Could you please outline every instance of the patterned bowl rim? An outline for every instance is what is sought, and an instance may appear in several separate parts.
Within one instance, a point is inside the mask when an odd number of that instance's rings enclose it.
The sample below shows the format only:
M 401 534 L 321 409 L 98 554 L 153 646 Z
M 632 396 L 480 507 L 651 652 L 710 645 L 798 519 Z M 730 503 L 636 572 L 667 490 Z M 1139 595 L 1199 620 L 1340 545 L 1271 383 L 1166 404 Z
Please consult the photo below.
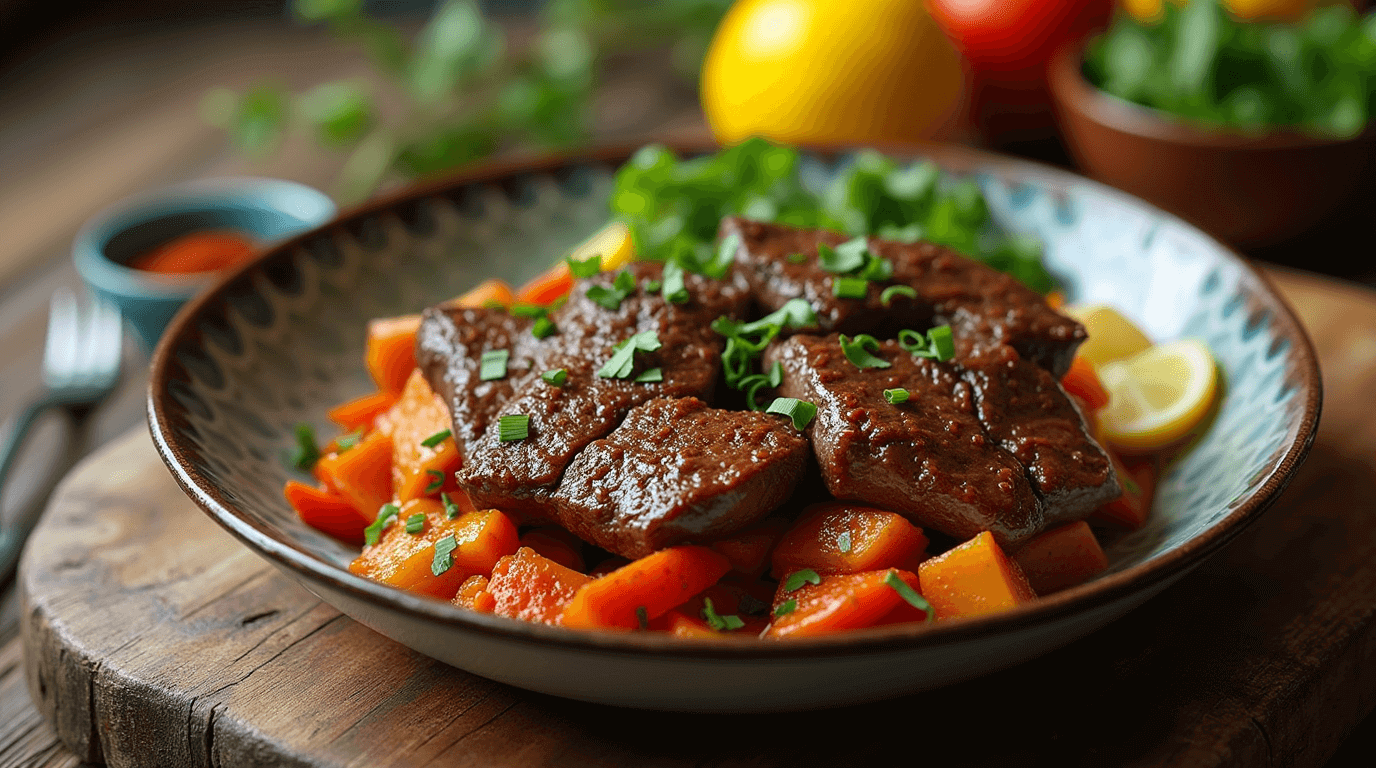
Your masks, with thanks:
M 325 224 L 280 243 L 225 276 L 214 287 L 190 301 L 172 321 L 153 354 L 148 395 L 148 421 L 155 448 L 179 485 L 200 508 L 260 556 L 300 577 L 388 611 L 396 611 L 449 629 L 522 644 L 573 651 L 743 661 L 838 657 L 912 651 L 990 638 L 1013 631 L 1043 627 L 1110 604 L 1181 575 L 1237 536 L 1278 498 L 1307 454 L 1316 436 L 1323 390 L 1315 351 L 1302 325 L 1268 280 L 1239 254 L 1185 222 L 1129 194 L 1060 169 L 958 145 L 913 143 L 870 147 L 896 157 L 928 157 L 948 172 L 988 172 L 1011 180 L 1030 180 L 1052 187 L 1079 186 L 1128 206 L 1140 208 L 1200 235 L 1223 258 L 1240 266 L 1243 286 L 1253 289 L 1258 308 L 1270 311 L 1272 334 L 1288 341 L 1287 382 L 1304 402 L 1298 430 L 1270 475 L 1236 509 L 1176 547 L 1136 565 L 1001 613 L 931 624 L 897 625 L 785 642 L 734 641 L 683 639 L 660 633 L 577 631 L 473 612 L 362 578 L 318 557 L 235 506 L 188 459 L 191 447 L 170 427 L 169 412 L 176 407 L 167 388 L 177 365 L 174 350 L 195 337 L 195 325 L 207 309 L 225 301 L 228 290 L 241 278 L 272 263 L 290 258 L 307 241 L 433 197 L 444 197 L 472 184 L 494 184 L 517 176 L 552 172 L 587 164 L 617 165 L 630 157 L 641 144 L 612 145 L 575 152 L 538 155 L 490 161 L 436 181 L 412 185 L 345 212 Z M 663 142 L 678 154 L 714 151 L 719 147 L 709 142 Z M 862 148 L 801 148 L 825 158 Z

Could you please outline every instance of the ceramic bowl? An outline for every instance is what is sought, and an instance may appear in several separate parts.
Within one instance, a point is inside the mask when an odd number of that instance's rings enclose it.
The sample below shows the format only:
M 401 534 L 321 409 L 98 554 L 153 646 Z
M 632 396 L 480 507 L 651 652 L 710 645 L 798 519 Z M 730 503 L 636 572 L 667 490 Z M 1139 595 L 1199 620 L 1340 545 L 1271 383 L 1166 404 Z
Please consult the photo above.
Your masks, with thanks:
M 191 232 L 213 229 L 232 229 L 243 233 L 266 245 L 320 225 L 334 216 L 337 208 L 327 196 L 311 187 L 283 180 L 243 177 L 206 179 L 155 190 L 121 201 L 96 215 L 82 227 L 72 247 L 76 269 L 93 292 L 119 306 L 147 348 L 151 349 L 174 314 L 189 298 L 218 280 L 215 272 L 178 275 L 154 273 L 125 266 L 128 261 L 154 247 Z
M 1196 125 L 1118 98 L 1091 86 L 1082 73 L 1083 47 L 1073 46 L 1060 49 L 1049 64 L 1048 81 L 1062 134 L 1078 166 L 1090 176 L 1138 196 L 1176 214 L 1228 242 L 1249 247 L 1270 244 L 1295 236 L 1320 222 L 1372 182 L 1376 129 L 1350 139 L 1322 138 L 1279 129 L 1258 133 Z
M 558 696 L 643 708 L 708 711 L 768 711 L 829 706 L 882 698 L 940 685 L 1016 664 L 1095 630 L 1178 580 L 1259 516 L 1287 484 L 1315 436 L 1320 400 L 1319 376 L 1312 347 L 1292 313 L 1266 282 L 1238 256 L 1196 229 L 1130 196 L 1064 172 L 962 148 L 929 145 L 907 150 L 980 182 L 999 225 L 1044 240 L 1049 264 L 1073 300 L 1112 302 L 1160 341 L 1185 336 L 1203 338 L 1217 355 L 1228 384 L 1216 420 L 1195 446 L 1164 473 L 1151 522 L 1110 546 L 1111 570 L 1092 582 L 1001 614 L 929 625 L 897 626 L 794 642 L 691 641 L 651 634 L 575 631 L 482 615 L 353 576 L 344 567 L 358 552 L 302 524 L 281 496 L 289 472 L 282 459 L 300 420 L 332 435 L 325 410 L 372 388 L 361 363 L 367 319 L 413 312 L 496 274 L 519 284 L 605 223 L 613 171 L 629 149 L 489 166 L 361 208 L 277 247 L 192 302 L 171 325 L 153 357 L 148 416 L 155 445 L 175 478 L 196 503 L 253 550 L 351 617 L 418 651 L 479 675 Z M 805 177 L 823 184 L 845 159 L 805 155 Z

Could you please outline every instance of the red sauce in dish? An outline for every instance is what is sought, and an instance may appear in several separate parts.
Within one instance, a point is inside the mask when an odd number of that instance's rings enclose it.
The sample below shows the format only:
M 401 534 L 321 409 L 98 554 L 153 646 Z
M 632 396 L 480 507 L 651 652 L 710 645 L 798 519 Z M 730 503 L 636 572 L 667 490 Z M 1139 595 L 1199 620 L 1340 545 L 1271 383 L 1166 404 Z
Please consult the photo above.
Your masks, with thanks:
M 257 247 L 254 241 L 240 233 L 228 230 L 208 230 L 188 234 L 165 243 L 130 260 L 129 266 L 141 270 L 172 274 L 183 274 L 220 271 L 244 262 L 255 254 Z

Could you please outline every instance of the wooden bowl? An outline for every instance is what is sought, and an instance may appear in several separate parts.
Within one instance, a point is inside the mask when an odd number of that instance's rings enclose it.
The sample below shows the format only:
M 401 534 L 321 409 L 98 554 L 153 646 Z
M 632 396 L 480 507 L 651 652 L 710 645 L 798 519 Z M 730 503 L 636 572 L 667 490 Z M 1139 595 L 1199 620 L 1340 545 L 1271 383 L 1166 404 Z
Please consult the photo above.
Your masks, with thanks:
M 1094 87 L 1082 74 L 1083 45 L 1063 47 L 1052 59 L 1047 77 L 1061 131 L 1077 164 L 1087 175 L 1141 197 L 1186 219 L 1223 240 L 1242 246 L 1264 245 L 1290 238 L 1317 224 L 1370 181 L 1376 128 L 1350 139 L 1323 138 L 1280 129 L 1259 133 L 1198 125 L 1118 98 Z

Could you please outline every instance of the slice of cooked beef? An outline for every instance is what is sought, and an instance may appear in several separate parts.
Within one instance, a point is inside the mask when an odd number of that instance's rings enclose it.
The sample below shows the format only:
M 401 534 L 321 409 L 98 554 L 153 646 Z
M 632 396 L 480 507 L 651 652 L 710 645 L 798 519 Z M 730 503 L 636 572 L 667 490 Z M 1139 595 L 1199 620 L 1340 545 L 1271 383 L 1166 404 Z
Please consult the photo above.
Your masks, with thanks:
M 1034 488 L 1042 499 L 1048 523 L 1083 518 L 1099 506 L 1119 496 L 1121 490 L 1108 456 L 1089 434 L 1083 416 L 1054 378 L 1045 370 L 1021 358 L 1016 351 L 1006 346 L 995 348 L 978 357 L 959 359 L 966 379 L 973 391 L 976 410 L 988 436 L 1024 464 Z
M 736 259 L 758 301 L 768 310 L 779 309 L 789 298 L 807 297 L 817 315 L 821 332 L 892 334 L 902 327 L 923 330 L 931 324 L 951 323 L 957 343 L 968 355 L 1007 343 L 1058 377 L 1063 376 L 1086 332 L 1079 323 L 1052 310 L 1041 296 L 1012 277 L 942 246 L 924 242 L 910 244 L 869 238 L 869 252 L 888 260 L 894 268 L 890 281 L 869 283 L 865 299 L 843 299 L 833 296 L 833 275 L 819 266 L 818 243 L 834 246 L 851 238 L 836 232 L 756 222 L 732 216 L 722 220 L 722 236 L 738 235 L 741 240 Z M 884 287 L 901 284 L 913 288 L 917 297 L 892 296 L 888 309 L 880 301 Z
M 815 403 L 819 411 L 807 430 L 829 491 L 838 499 L 863 501 L 903 514 L 921 525 L 964 539 L 988 529 L 1004 547 L 1015 547 L 1043 527 L 1042 508 L 1019 461 L 987 438 L 975 413 L 970 388 L 955 365 L 912 356 L 892 341 L 881 342 L 877 356 L 892 364 L 887 368 L 858 368 L 845 357 L 835 334 L 825 337 L 796 335 L 767 349 L 764 363 L 782 362 L 784 375 L 781 394 Z M 883 395 L 884 389 L 908 389 L 911 398 L 903 404 L 888 404 Z
M 532 319 L 511 316 L 501 309 L 451 307 L 442 305 L 424 310 L 416 342 L 417 363 L 430 386 L 448 404 L 453 425 L 452 432 L 461 460 L 467 461 L 473 446 L 487 430 L 499 408 L 524 384 L 545 369 L 543 363 L 547 345 L 532 336 Z M 507 376 L 499 380 L 481 381 L 480 374 L 482 352 L 508 350 Z
M 622 556 L 635 559 L 676 544 L 703 543 L 729 536 L 768 514 L 790 497 L 803 471 L 809 443 L 786 419 L 757 412 L 715 410 L 694 397 L 671 399 L 655 399 L 633 408 L 619 427 L 603 438 L 590 443 L 570 463 L 554 496 L 559 522 L 581 538 Z
M 474 445 L 457 479 L 476 505 L 552 518 L 554 511 L 550 498 L 568 464 L 583 447 L 613 431 L 632 408 L 655 397 L 710 397 L 719 372 L 723 340 L 709 326 L 721 314 L 740 318 L 749 300 L 745 285 L 734 275 L 720 281 L 689 274 L 685 282 L 690 298 L 685 304 L 667 303 L 658 293 L 646 294 L 645 281 L 661 279 L 662 266 L 654 263 L 635 263 L 628 267 L 638 286 L 612 311 L 587 297 L 590 287 L 613 288 L 615 275 L 605 273 L 577 282 L 567 303 L 550 315 L 559 331 L 548 339 L 543 367 L 568 371 L 564 386 L 553 386 L 536 377 L 523 382 L 497 413 L 529 415 L 529 437 L 519 441 L 500 442 L 495 416 Z M 596 372 L 614 355 L 614 346 L 641 332 L 655 332 L 661 345 L 657 351 L 636 353 L 630 379 L 602 378 Z M 658 367 L 663 381 L 638 383 L 633 378 Z

